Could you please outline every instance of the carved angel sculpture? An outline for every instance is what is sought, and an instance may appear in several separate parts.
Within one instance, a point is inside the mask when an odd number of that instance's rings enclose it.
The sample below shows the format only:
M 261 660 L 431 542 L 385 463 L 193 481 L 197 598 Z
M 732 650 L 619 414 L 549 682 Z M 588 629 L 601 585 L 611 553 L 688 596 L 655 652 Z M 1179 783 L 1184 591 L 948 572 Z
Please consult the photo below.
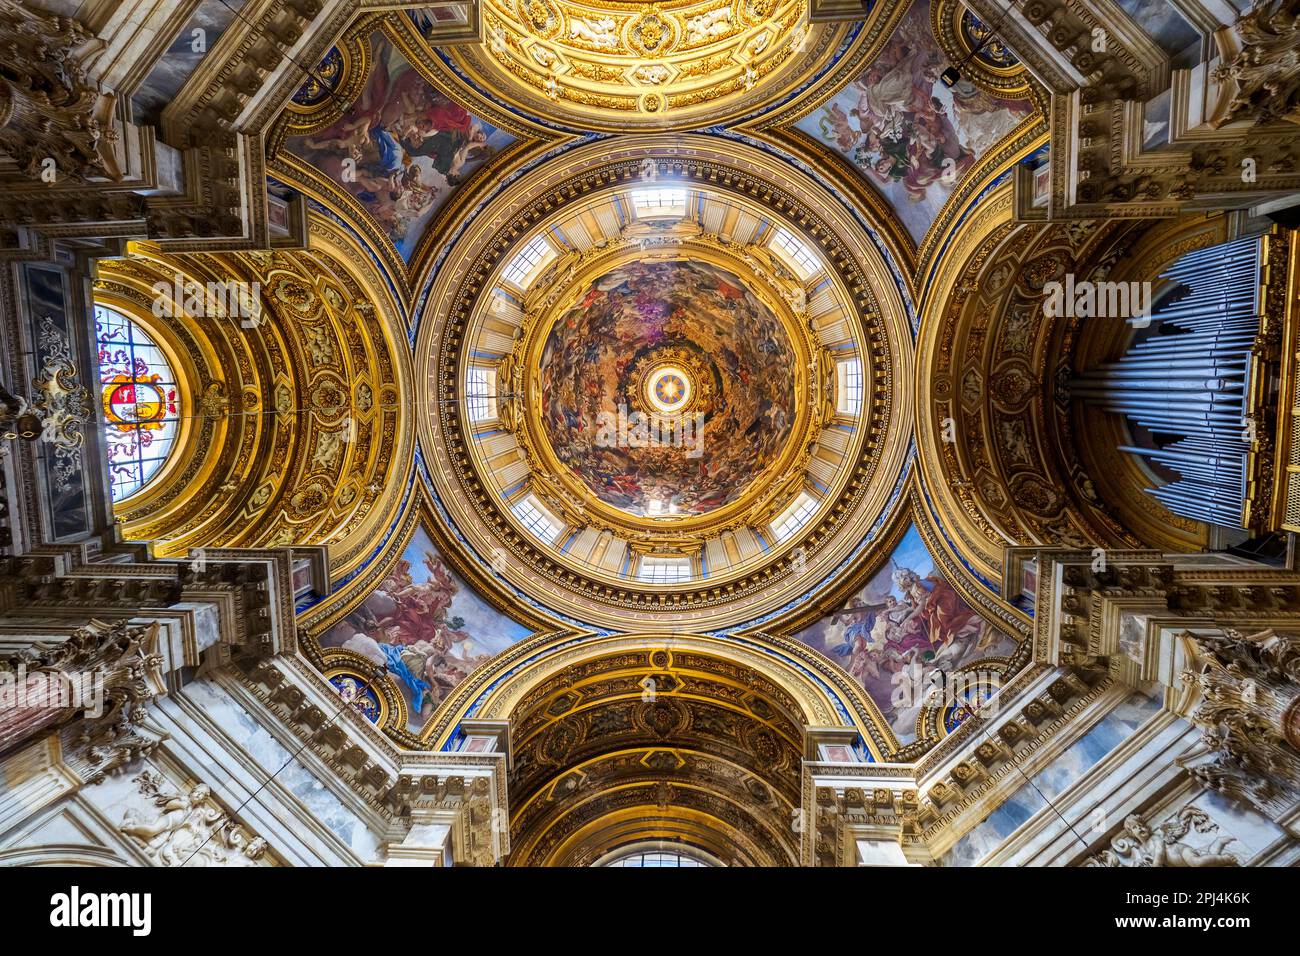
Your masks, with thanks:
M 1126 817 L 1122 832 L 1111 840 L 1111 849 L 1104 851 L 1085 865 L 1111 867 L 1210 867 L 1241 866 L 1241 861 L 1233 854 L 1226 852 L 1226 847 L 1236 840 L 1230 836 L 1219 836 L 1206 848 L 1196 848 L 1180 842 L 1190 832 L 1206 833 L 1219 829 L 1205 812 L 1195 807 L 1187 806 L 1173 819 L 1152 828 L 1138 813 Z

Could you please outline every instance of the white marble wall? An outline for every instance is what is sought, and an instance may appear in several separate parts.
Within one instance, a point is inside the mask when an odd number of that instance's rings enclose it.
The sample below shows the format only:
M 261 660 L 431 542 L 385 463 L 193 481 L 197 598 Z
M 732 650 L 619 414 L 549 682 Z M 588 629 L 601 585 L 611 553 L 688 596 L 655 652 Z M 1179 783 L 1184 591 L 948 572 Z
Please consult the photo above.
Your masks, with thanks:
M 286 736 L 277 737 L 222 685 L 205 678 L 153 703 L 147 726 L 166 737 L 156 752 L 98 783 L 85 785 L 76 761 L 65 759 L 57 735 L 46 736 L 0 762 L 0 865 L 78 862 L 105 865 L 363 865 L 381 858 L 380 819 L 334 777 L 311 763 L 316 758 Z

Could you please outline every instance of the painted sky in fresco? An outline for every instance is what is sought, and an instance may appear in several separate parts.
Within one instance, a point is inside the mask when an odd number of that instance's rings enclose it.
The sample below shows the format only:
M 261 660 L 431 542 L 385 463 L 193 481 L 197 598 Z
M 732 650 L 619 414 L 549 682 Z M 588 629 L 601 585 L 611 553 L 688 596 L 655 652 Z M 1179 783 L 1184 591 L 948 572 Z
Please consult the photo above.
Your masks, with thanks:
M 797 122 L 797 127 L 847 157 L 890 202 L 914 240 L 919 243 L 962 176 L 1033 110 L 1028 100 L 1004 100 L 983 92 L 964 79 L 950 90 L 938 78 L 949 63 L 931 32 L 929 2 L 918 0 L 907 14 L 878 58 L 859 76 L 824 105 Z
M 357 199 L 387 234 L 404 260 L 409 261 L 428 223 L 453 190 L 485 162 L 514 141 L 514 137 L 466 111 L 419 75 L 387 39 L 378 33 L 372 37 L 373 67 L 360 96 L 334 124 L 318 132 L 289 139 L 288 149 Z
M 867 691 L 891 725 L 901 744 L 916 740 L 915 727 L 921 695 L 907 692 L 913 686 L 924 688 L 937 668 L 949 674 L 984 657 L 1010 655 L 1016 643 L 991 626 L 967 605 L 938 571 L 915 526 L 910 526 L 887 562 L 842 608 L 794 636 L 839 664 Z M 920 677 L 904 688 L 909 671 Z

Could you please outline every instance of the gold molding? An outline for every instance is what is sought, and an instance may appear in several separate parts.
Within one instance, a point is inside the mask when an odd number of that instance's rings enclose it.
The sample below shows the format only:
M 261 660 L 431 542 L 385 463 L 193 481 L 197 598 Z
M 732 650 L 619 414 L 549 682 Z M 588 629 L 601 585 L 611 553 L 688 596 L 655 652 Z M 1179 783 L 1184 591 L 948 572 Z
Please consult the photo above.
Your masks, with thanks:
M 616 0 L 533 0 L 530 4 L 485 0 L 482 44 L 447 50 L 456 67 L 482 88 L 494 90 L 513 107 L 531 117 L 550 117 L 570 129 L 618 132 L 646 129 L 671 130 L 726 123 L 763 112 L 769 104 L 797 89 L 831 60 L 849 32 L 844 24 L 807 24 L 803 0 L 681 0 L 654 5 Z M 856 42 L 846 59 L 863 45 Z
M 1024 63 L 1018 60 L 1014 65 L 996 65 L 988 59 L 972 52 L 976 44 L 963 28 L 962 22 L 967 15 L 975 16 L 974 11 L 965 6 L 960 0 L 931 0 L 931 29 L 938 44 L 953 64 L 964 63 L 961 74 L 979 88 L 993 95 L 1005 98 L 1025 98 L 1031 96 L 1032 77 Z M 992 42 L 1005 48 L 1005 44 L 996 39 Z
M 668 145 L 656 137 L 622 137 L 615 152 L 603 143 L 574 149 L 552 163 L 543 181 L 517 183 L 492 201 L 452 250 L 428 294 L 429 302 L 447 302 L 446 311 L 426 318 L 417 343 L 416 363 L 430 391 L 421 390 L 423 442 L 439 458 L 429 464 L 436 481 L 457 475 L 457 484 L 439 492 L 481 553 L 505 545 L 512 557 L 506 575 L 571 616 L 605 627 L 638 627 L 654 620 L 684 622 L 700 629 L 757 615 L 759 607 L 778 606 L 806 578 L 792 579 L 793 552 L 803 546 L 807 575 L 825 574 L 852 545 L 851 525 L 884 507 L 905 458 L 910 415 L 906 392 L 899 389 L 912 340 L 891 269 L 839 203 L 796 175 L 785 164 L 752 147 L 692 136 Z M 511 523 L 497 512 L 466 471 L 470 456 L 458 434 L 463 422 L 450 401 L 465 340 L 460 328 L 496 263 L 558 205 L 575 201 L 636 177 L 647 153 L 661 157 L 661 173 L 758 197 L 775 212 L 799 220 L 846 283 L 873 331 L 863 336 L 877 354 L 869 355 L 874 390 L 864 431 L 873 464 L 861 461 L 847 487 L 855 507 L 834 506 L 830 520 L 810 529 L 820 544 L 809 559 L 807 538 L 786 542 L 764 569 L 737 583 L 701 581 L 697 594 L 646 592 L 630 581 L 590 586 L 518 533 L 502 533 Z M 864 499 L 875 502 L 867 513 L 860 511 Z
M 898 750 L 898 742 L 874 702 L 841 668 L 801 642 L 771 634 L 747 633 L 741 639 L 680 632 L 635 632 L 582 637 L 574 633 L 541 635 L 512 646 L 459 686 L 421 736 L 436 748 L 442 746 L 475 699 L 489 691 L 474 715 L 476 719 L 508 719 L 530 691 L 575 664 L 620 653 L 664 651 L 669 654 L 695 652 L 729 660 L 760 673 L 801 705 L 806 724 L 818 726 L 843 725 L 834 700 L 843 701 L 865 745 L 877 761 Z M 824 687 L 835 687 L 834 697 Z

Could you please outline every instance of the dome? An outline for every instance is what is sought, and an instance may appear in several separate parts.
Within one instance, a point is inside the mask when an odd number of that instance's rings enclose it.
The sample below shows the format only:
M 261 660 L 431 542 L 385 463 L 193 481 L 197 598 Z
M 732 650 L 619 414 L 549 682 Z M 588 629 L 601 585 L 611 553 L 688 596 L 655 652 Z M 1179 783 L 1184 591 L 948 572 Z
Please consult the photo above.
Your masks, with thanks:
M 684 128 L 720 121 L 724 116 L 741 116 L 792 95 L 845 60 L 845 46 L 859 47 L 871 30 L 854 30 L 848 23 L 810 23 L 807 0 L 670 0 L 652 5 L 614 0 L 483 0 L 484 44 L 452 47 L 450 57 L 458 70 L 475 77 L 485 88 L 497 90 L 523 110 L 583 129 Z
M 451 450 L 428 471 L 431 488 L 496 572 L 546 604 L 610 624 L 721 621 L 796 598 L 808 574 L 824 574 L 865 544 L 859 528 L 897 508 L 909 410 L 896 390 L 897 366 L 910 346 L 905 311 L 881 251 L 844 241 L 851 229 L 818 186 L 737 143 L 722 149 L 702 137 L 685 142 L 698 160 L 681 163 L 663 146 L 610 156 L 600 143 L 571 152 L 545 193 L 520 185 L 499 198 L 511 218 L 486 210 L 479 222 L 500 222 L 496 230 L 478 230 L 451 249 L 424 297 L 441 305 L 421 325 L 416 357 L 427 382 L 424 446 Z
M 582 286 L 577 301 L 559 316 L 545 339 L 539 370 L 543 428 L 555 457 L 601 501 L 636 517 L 708 514 L 738 499 L 779 456 L 789 440 L 796 415 L 792 370 L 794 351 L 777 316 L 734 273 L 707 263 L 685 260 L 649 261 L 636 258 Z

